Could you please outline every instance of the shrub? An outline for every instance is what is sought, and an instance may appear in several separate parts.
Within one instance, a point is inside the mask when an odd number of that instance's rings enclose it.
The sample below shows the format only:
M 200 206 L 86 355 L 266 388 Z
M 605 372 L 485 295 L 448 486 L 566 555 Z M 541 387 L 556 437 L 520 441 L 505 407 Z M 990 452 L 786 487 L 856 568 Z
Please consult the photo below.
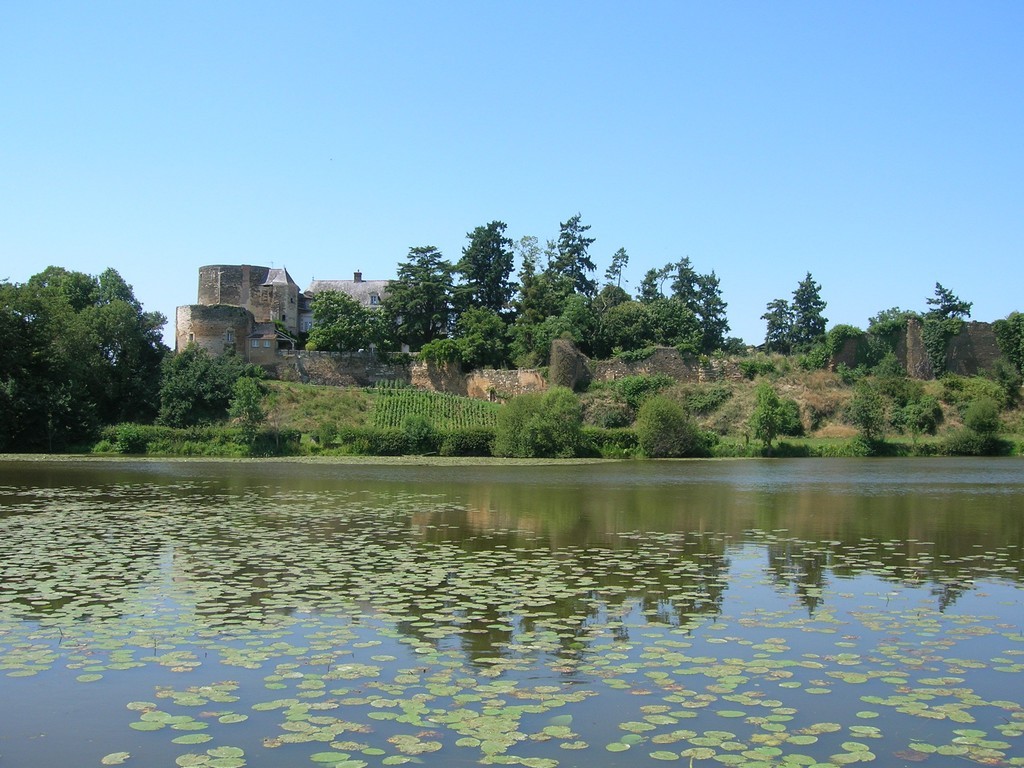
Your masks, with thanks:
M 621 428 L 609 428 L 583 427 L 583 434 L 585 443 L 601 456 L 608 458 L 621 458 L 633 455 L 639 447 L 637 432 L 633 429 Z
M 868 444 L 876 442 L 883 437 L 885 425 L 885 403 L 884 399 L 875 386 L 870 381 L 863 381 L 857 385 L 854 396 L 847 408 L 847 419 L 859 429 L 861 438 Z
M 491 456 L 493 452 L 493 445 L 495 437 L 495 430 L 490 428 L 466 428 L 457 430 L 451 430 L 443 435 L 439 451 L 441 456 Z
M 757 376 L 762 375 L 770 375 L 776 371 L 776 366 L 770 359 L 764 358 L 751 358 L 739 361 L 738 368 L 745 378 L 752 380 Z
M 634 412 L 624 403 L 602 398 L 593 398 L 586 401 L 584 405 L 584 420 L 587 424 L 603 428 L 616 428 L 628 426 L 633 420 Z
M 704 437 L 695 424 L 689 419 L 681 406 L 677 403 L 662 396 L 655 396 L 644 403 L 639 412 L 635 428 L 639 445 L 644 454 L 651 458 L 682 457 L 704 455 L 707 451 Z
M 113 430 L 114 437 L 113 450 L 122 454 L 146 454 L 148 438 L 146 430 L 138 424 L 119 424 Z
M 964 425 L 970 430 L 982 436 L 991 436 L 998 432 L 1000 428 L 999 408 L 996 402 L 990 398 L 982 397 L 970 403 L 966 408 L 963 415 Z
M 524 458 L 534 457 L 557 458 L 567 458 L 579 455 L 583 447 L 582 430 L 582 409 L 579 401 L 571 391 L 563 387 L 556 387 L 543 394 L 524 394 L 510 400 L 499 413 L 494 444 L 494 453 L 500 456 Z
M 725 384 L 712 384 L 710 385 L 698 385 L 687 391 L 684 400 L 686 411 L 692 415 L 704 415 L 712 413 L 733 396 L 733 389 Z
M 403 421 L 402 427 L 406 440 L 406 449 L 409 453 L 422 455 L 437 452 L 440 444 L 440 436 L 434 428 L 429 419 L 419 414 L 408 414 Z
M 615 381 L 615 391 L 625 401 L 627 405 L 635 411 L 639 409 L 647 399 L 657 394 L 676 382 L 673 378 L 664 374 L 656 374 L 652 375 L 636 375 L 626 376 Z

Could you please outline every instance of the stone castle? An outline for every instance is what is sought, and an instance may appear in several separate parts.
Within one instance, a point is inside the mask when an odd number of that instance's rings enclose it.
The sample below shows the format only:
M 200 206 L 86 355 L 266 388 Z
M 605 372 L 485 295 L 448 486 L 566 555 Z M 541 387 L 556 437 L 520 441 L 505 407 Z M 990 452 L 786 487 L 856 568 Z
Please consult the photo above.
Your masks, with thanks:
M 318 293 L 325 291 L 341 291 L 367 307 L 378 307 L 387 290 L 387 280 L 364 280 L 360 271 L 355 272 L 352 280 L 313 280 L 305 290 L 300 290 L 286 269 L 251 265 L 211 265 L 199 268 L 198 298 L 196 304 L 179 306 L 176 311 L 175 349 L 181 351 L 191 342 L 217 355 L 234 350 L 252 363 L 265 364 L 275 361 L 279 349 L 295 349 L 298 334 L 309 331 L 313 323 L 312 301 Z

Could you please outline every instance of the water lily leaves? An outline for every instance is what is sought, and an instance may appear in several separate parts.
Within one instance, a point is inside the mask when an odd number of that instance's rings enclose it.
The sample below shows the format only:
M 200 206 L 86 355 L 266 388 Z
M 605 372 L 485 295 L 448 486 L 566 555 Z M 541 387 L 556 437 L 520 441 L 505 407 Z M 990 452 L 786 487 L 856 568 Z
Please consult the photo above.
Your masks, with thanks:
M 131 756 L 129 752 L 120 752 L 110 753 L 102 757 L 100 761 L 101 765 L 120 765 L 126 762 Z

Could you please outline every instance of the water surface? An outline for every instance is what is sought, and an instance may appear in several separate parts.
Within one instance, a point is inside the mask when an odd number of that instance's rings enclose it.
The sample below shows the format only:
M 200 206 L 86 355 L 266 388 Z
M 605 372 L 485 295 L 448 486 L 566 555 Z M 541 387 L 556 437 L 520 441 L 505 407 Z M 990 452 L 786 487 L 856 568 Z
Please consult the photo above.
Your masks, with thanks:
M 530 766 L 694 765 L 787 766 L 858 763 L 1024 765 L 1024 618 L 1020 591 L 1024 516 L 1024 474 L 1020 460 L 927 460 L 609 462 L 550 465 L 497 463 L 441 465 L 170 461 L 0 461 L 0 766 L 88 765 L 339 766 L 519 764 Z

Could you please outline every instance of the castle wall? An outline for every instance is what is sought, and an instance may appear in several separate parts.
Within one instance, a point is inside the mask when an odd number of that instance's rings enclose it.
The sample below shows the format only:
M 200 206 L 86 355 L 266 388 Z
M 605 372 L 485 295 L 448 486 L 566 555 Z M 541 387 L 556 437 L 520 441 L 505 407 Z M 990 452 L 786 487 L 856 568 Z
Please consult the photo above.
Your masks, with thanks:
M 993 328 L 992 324 L 983 322 L 966 322 L 961 333 L 950 339 L 947 345 L 945 361 L 947 371 L 966 376 L 972 376 L 992 367 L 1002 356 Z
M 738 380 L 744 377 L 735 361 L 727 360 L 685 357 L 676 349 L 668 347 L 658 347 L 652 355 L 642 360 L 634 361 L 625 361 L 617 358 L 609 360 L 589 362 L 593 381 L 615 380 L 630 375 L 644 375 L 663 374 L 684 382 L 708 382 L 726 379 Z
M 299 289 L 294 283 L 278 282 L 265 286 L 271 271 L 268 267 L 248 265 L 209 265 L 199 268 L 198 304 L 207 306 L 226 305 L 246 308 L 251 312 L 256 322 L 268 322 L 281 321 L 290 333 L 297 334 L 299 329 Z
M 175 347 L 177 351 L 181 351 L 190 343 L 194 343 L 215 355 L 223 354 L 229 351 L 236 351 L 241 354 L 246 355 L 245 345 L 252 327 L 253 319 L 249 311 L 241 307 L 221 305 L 213 306 L 189 305 L 176 308 L 176 328 Z

